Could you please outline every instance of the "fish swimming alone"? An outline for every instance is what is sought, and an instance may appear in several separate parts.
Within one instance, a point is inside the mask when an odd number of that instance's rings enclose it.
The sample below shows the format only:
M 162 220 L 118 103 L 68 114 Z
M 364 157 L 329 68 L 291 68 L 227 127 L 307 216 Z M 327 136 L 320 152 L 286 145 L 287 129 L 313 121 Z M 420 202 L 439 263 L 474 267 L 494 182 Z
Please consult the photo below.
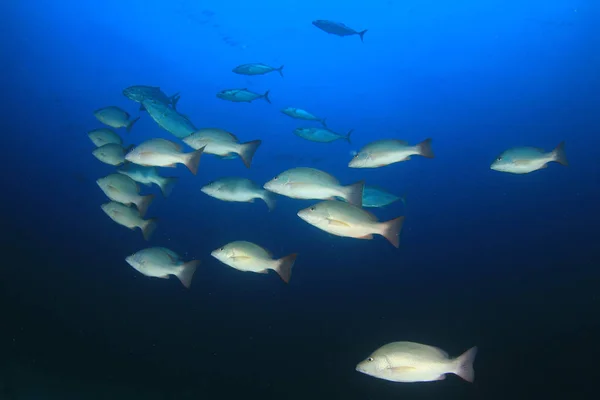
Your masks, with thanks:
M 267 274 L 270 269 L 276 271 L 284 282 L 289 283 L 291 276 L 292 268 L 297 258 L 297 254 L 292 254 L 280 259 L 273 259 L 273 255 L 263 248 L 253 243 L 245 241 L 235 241 L 211 252 L 211 255 L 223 263 L 237 270 L 247 272 L 262 273 Z
M 298 128 L 294 130 L 294 134 L 302 138 L 310 141 L 324 143 L 329 143 L 341 139 L 345 140 L 351 144 L 350 136 L 354 130 L 351 129 L 346 135 L 342 135 L 325 128 Z
M 549 162 L 556 162 L 564 166 L 568 166 L 565 150 L 565 143 L 561 142 L 553 151 L 549 152 L 539 148 L 529 147 L 515 147 L 504 152 L 491 164 L 490 168 L 497 171 L 518 174 L 526 174 L 538 170 L 546 168 Z
M 383 236 L 395 247 L 399 248 L 399 236 L 404 220 L 403 216 L 384 222 L 379 222 L 375 216 L 367 211 L 348 203 L 334 200 L 327 200 L 314 205 L 299 211 L 297 215 L 306 222 L 324 231 L 337 236 L 349 237 L 361 239 L 372 239 L 374 233 Z
M 141 250 L 127 257 L 126 262 L 142 274 L 149 277 L 156 277 L 165 279 L 169 279 L 170 274 L 176 276 L 186 288 L 190 288 L 192 279 L 200 261 L 194 260 L 185 263 L 178 254 L 166 248 L 160 247 L 153 247 Z
M 281 110 L 282 113 L 293 118 L 303 120 L 320 122 L 324 127 L 327 127 L 326 122 L 326 118 L 320 118 L 312 114 L 305 110 L 291 107 L 288 107 Z
M 250 91 L 246 88 L 241 89 L 231 89 L 223 90 L 216 95 L 218 98 L 229 101 L 234 102 L 247 102 L 249 103 L 257 99 L 263 99 L 269 103 L 271 103 L 269 96 L 269 89 L 263 94 L 258 94 Z
M 223 201 L 236 202 L 254 202 L 254 199 L 260 199 L 264 201 L 270 211 L 274 209 L 275 205 L 275 200 L 272 193 L 262 188 L 249 179 L 237 177 L 226 177 L 214 181 L 202 187 L 201 191 L 210 196 Z
M 168 140 L 156 138 L 144 142 L 137 146 L 125 156 L 126 160 L 135 164 L 144 166 L 167 167 L 174 167 L 178 164 L 183 164 L 196 176 L 198 167 L 204 148 L 188 153 L 183 153 L 181 145 Z
M 342 186 L 336 178 L 326 172 L 312 168 L 300 167 L 287 170 L 278 175 L 264 185 L 264 188 L 272 192 L 295 199 L 331 199 L 335 197 L 341 197 L 351 204 L 361 207 L 364 185 L 364 181 L 360 181 L 351 185 L 346 186 Z
M 352 159 L 348 165 L 351 168 L 376 168 L 386 166 L 395 163 L 410 160 L 411 155 L 417 155 L 429 158 L 435 158 L 431 146 L 431 140 L 429 138 L 416 145 L 412 146 L 405 141 L 392 139 L 387 139 L 375 141 L 363 147 Z
M 241 143 L 235 135 L 222 129 L 216 128 L 205 128 L 196 131 L 192 134 L 182 139 L 184 143 L 195 149 L 199 149 L 204 147 L 204 152 L 208 154 L 213 154 L 225 159 L 234 158 L 231 156 L 239 155 L 246 167 L 250 168 L 254 156 L 256 151 L 262 142 L 259 140 L 254 140 L 249 142 Z
M 282 69 L 283 71 L 284 66 L 282 65 L 278 68 L 273 67 L 265 64 L 259 63 L 251 63 L 247 64 L 243 64 L 237 66 L 231 71 L 238 74 L 251 76 L 256 75 L 261 75 L 276 71 L 283 77 Z
M 140 103 L 140 111 L 145 111 L 146 109 L 142 102 L 148 99 L 164 103 L 164 104 L 169 105 L 174 109 L 176 109 L 176 105 L 180 98 L 179 94 L 177 93 L 172 96 L 168 96 L 158 87 L 138 85 L 128 87 L 123 90 L 123 95 L 136 102 Z
M 101 122 L 113 128 L 118 128 L 125 127 L 127 132 L 130 132 L 134 124 L 138 121 L 140 117 L 132 119 L 131 118 L 130 114 L 118 107 L 114 106 L 111 106 L 103 108 L 94 111 L 94 116 Z
M 357 371 L 374 377 L 390 381 L 407 383 L 436 381 L 445 379 L 446 374 L 456 374 L 466 381 L 474 382 L 474 372 L 473 365 L 477 351 L 477 347 L 473 347 L 457 358 L 450 358 L 446 352 L 436 347 L 410 342 L 393 342 L 379 348 L 355 367 Z
M 117 173 L 113 173 L 96 181 L 98 185 L 110 200 L 126 205 L 135 204 L 139 212 L 140 217 L 143 217 L 146 213 L 149 206 L 154 198 L 153 194 L 143 196 L 139 195 L 140 189 L 139 185 L 134 180 L 127 176 Z
M 121 165 L 125 163 L 125 157 L 126 153 L 130 151 L 134 146 L 129 146 L 128 148 L 124 148 L 120 145 L 115 143 L 108 143 L 93 150 L 92 153 L 96 158 L 102 162 L 113 166 L 117 166 Z
M 122 145 L 122 141 L 121 137 L 112 130 L 107 128 L 102 128 L 98 129 L 95 129 L 88 132 L 88 136 L 93 143 L 96 147 L 100 147 L 106 144 L 113 144 Z
M 316 20 L 311 23 L 318 28 L 328 33 L 343 37 L 343 36 L 358 35 L 363 43 L 364 35 L 367 31 L 366 29 L 362 31 L 357 31 L 345 25 L 345 24 L 328 20 Z
M 138 211 L 135 207 L 125 205 L 117 202 L 112 201 L 102 205 L 101 208 L 113 221 L 132 230 L 139 227 L 145 240 L 149 240 L 156 228 L 156 219 L 143 220 Z
M 187 116 L 179 113 L 173 108 L 162 102 L 151 99 L 146 99 L 141 102 L 142 104 L 151 117 L 159 126 L 180 139 L 185 137 L 196 131 L 196 128 Z
M 160 176 L 156 168 L 157 167 L 148 167 L 130 163 L 128 163 L 117 169 L 117 172 L 127 176 L 139 183 L 149 186 L 152 184 L 156 184 L 160 189 L 165 198 L 169 196 L 178 179 L 177 177 L 164 177 Z

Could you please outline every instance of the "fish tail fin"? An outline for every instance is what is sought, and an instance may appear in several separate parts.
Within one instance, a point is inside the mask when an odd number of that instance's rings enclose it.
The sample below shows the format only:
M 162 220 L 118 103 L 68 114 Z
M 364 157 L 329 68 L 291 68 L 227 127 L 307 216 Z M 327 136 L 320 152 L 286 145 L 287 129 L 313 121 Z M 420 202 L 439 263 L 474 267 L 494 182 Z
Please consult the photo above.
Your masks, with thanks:
M 427 158 L 434 158 L 434 154 L 431 145 L 432 140 L 431 138 L 427 138 L 417 145 L 417 149 L 418 149 L 420 155 Z
M 191 285 L 192 278 L 197 268 L 200 264 L 200 260 L 193 260 L 188 262 L 187 262 L 182 265 L 180 270 L 177 275 L 177 277 L 186 288 L 189 289 Z
M 350 129 L 344 138 L 349 144 L 352 144 L 350 137 L 353 132 L 354 129 Z
M 405 216 L 401 216 L 392 220 L 381 223 L 382 227 L 382 231 L 381 235 L 385 237 L 394 247 L 399 248 L 399 243 L 400 233 L 402 228 Z
M 297 254 L 293 253 L 276 261 L 277 264 L 274 269 L 285 283 L 289 283 L 291 278 L 292 268 L 297 258 Z
M 405 192 L 399 199 L 406 208 L 407 202 L 406 197 L 407 199 L 407 195 Z
M 164 197 L 167 198 L 171 193 L 175 184 L 177 183 L 178 179 L 177 177 L 168 177 L 160 180 L 159 184 L 158 184 Z
M 242 143 L 239 152 L 240 157 L 247 168 L 250 168 L 252 161 L 256 151 L 262 142 L 261 140 L 255 140 L 250 142 Z
M 283 70 L 284 66 L 285 65 L 281 65 L 280 67 L 276 69 L 282 78 L 284 77 L 282 70 Z
M 145 107 L 141 102 L 140 104 L 139 111 L 147 111 Z
M 269 97 L 270 91 L 271 90 L 267 90 L 263 95 L 262 97 L 270 104 L 271 104 L 271 101 Z
M 366 29 L 358 33 L 360 37 L 362 43 L 363 41 L 364 43 L 364 37 L 365 33 L 369 30 Z
M 328 128 L 326 121 L 326 118 L 322 118 L 320 121 L 322 125 L 326 128 Z
M 353 184 L 343 187 L 343 198 L 350 204 L 360 207 L 362 207 L 362 201 L 365 181 L 363 180 Z
M 199 164 L 201 156 L 206 146 L 204 146 L 201 148 L 193 152 L 185 154 L 185 160 L 184 164 L 190 171 L 194 175 L 198 174 L 197 173 Z
M 263 193 L 262 198 L 263 200 L 266 204 L 269 210 L 270 211 L 271 211 L 275 208 L 276 204 L 276 199 L 274 194 L 266 190 Z
M 176 110 L 176 106 L 179 100 L 180 100 L 180 96 L 179 93 L 176 93 L 169 98 L 169 99 L 173 109 Z
M 130 132 L 133 126 L 140 118 L 139 116 L 129 121 L 126 127 L 126 131 L 129 132 Z
M 143 217 L 146 213 L 149 206 L 155 197 L 153 193 L 149 195 L 145 196 L 140 196 L 140 197 L 139 201 L 135 204 L 139 212 L 140 217 Z
M 453 372 L 464 380 L 472 383 L 474 380 L 474 372 L 473 365 L 477 352 L 477 347 L 473 347 L 454 360 L 455 368 Z
M 151 237 L 157 227 L 157 220 L 158 219 L 154 218 L 153 219 L 145 220 L 142 226 L 140 227 L 142 231 L 143 236 L 146 241 L 150 240 Z
M 564 166 L 568 166 L 568 162 L 565 151 L 565 143 L 563 140 L 562 142 L 558 144 L 552 153 L 554 160 Z

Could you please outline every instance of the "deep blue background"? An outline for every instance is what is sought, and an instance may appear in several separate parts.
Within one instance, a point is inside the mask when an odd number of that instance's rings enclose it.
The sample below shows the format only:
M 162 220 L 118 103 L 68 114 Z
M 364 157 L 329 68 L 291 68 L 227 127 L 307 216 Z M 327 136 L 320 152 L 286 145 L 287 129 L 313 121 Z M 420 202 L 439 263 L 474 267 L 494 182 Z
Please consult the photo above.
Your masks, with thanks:
M 113 383 L 146 390 L 161 398 L 217 398 L 472 399 L 595 398 L 599 350 L 599 205 L 600 57 L 600 3 L 590 0 L 391 1 L 349 2 L 343 1 L 207 1 L 25 0 L 0 5 L 3 163 L 0 361 L 6 396 L 42 384 L 32 377 L 24 382 L 19 369 L 86 382 L 89 394 Z M 147 215 L 161 219 L 151 245 L 166 246 L 186 257 L 203 260 L 189 292 L 175 280 L 146 279 L 124 262 L 124 257 L 146 246 L 140 234 L 115 225 L 98 207 L 106 200 L 94 180 L 113 171 L 90 155 L 93 147 L 85 132 L 101 126 L 91 111 L 112 104 L 138 115 L 137 105 L 121 95 L 122 88 L 136 84 L 161 86 L 167 94 L 182 93 L 178 108 L 200 127 L 219 127 L 233 132 L 242 140 L 264 140 L 249 171 L 239 160 L 224 161 L 206 155 L 195 178 L 182 167 L 162 173 L 181 177 L 170 199 L 156 198 Z M 407 215 L 399 251 L 379 236 L 371 241 L 332 237 L 301 221 L 294 213 L 312 202 L 280 198 L 275 212 L 268 213 L 264 204 L 222 203 L 199 192 L 202 185 L 221 176 L 240 175 L 262 183 L 294 165 L 322 168 L 347 183 L 362 179 L 408 197 L 406 210 L 398 203 L 376 213 L 382 220 Z M 453 376 L 441 382 L 409 385 L 386 382 L 354 372 L 354 366 L 377 347 L 395 340 L 410 340 L 439 346 L 454 356 L 477 344 L 476 381 L 472 386 Z M 242 274 L 209 257 L 212 249 L 233 240 L 252 240 L 279 256 L 300 252 L 290 285 L 285 285 L 274 275 Z M 350 152 L 377 138 L 398 138 L 416 142 L 432 136 L 435 160 L 421 158 L 375 170 L 349 170 Z M 565 139 L 570 167 L 555 164 L 529 175 L 519 176 L 490 171 L 489 164 L 501 151 L 520 144 L 551 149 Z M 296 126 L 308 126 L 278 112 L 291 105 L 327 117 L 330 127 L 339 132 L 355 129 L 352 146 L 342 141 L 327 145 L 303 141 L 291 133 Z M 260 100 L 250 104 L 227 103 L 214 97 L 218 90 L 237 87 L 271 91 L 272 106 Z M 327 35 L 310 24 L 313 19 L 337 19 L 358 30 L 369 29 L 364 39 Z M 144 114 L 130 134 L 119 130 L 128 145 L 154 137 L 173 138 Z M 284 66 L 285 79 L 275 74 L 249 78 L 231 73 L 231 68 L 250 61 Z

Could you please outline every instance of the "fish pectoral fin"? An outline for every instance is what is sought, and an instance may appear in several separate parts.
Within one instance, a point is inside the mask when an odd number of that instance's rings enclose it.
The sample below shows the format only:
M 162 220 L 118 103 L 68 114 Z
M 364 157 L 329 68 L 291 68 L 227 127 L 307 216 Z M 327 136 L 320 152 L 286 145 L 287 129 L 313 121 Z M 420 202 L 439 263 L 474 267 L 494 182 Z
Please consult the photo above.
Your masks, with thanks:
M 445 380 L 446 376 L 445 375 L 441 375 L 435 379 L 438 381 Z
M 269 273 L 268 269 L 263 269 L 265 270 L 258 271 L 256 272 L 263 274 L 267 274 Z
M 251 199 L 246 202 L 250 203 L 254 203 L 255 201 L 255 199 Z
M 169 275 L 164 275 L 160 276 L 155 276 L 158 278 L 165 279 L 169 279 Z
M 166 167 L 173 168 L 175 168 L 177 165 L 175 163 L 170 164 L 164 166 Z
M 342 221 L 333 219 L 328 219 L 329 225 L 331 226 L 335 226 L 349 228 L 350 226 L 350 225 Z
M 234 261 L 238 262 L 242 261 L 246 261 L 252 258 L 248 256 L 234 256 L 236 257 L 231 257 L 231 260 Z
M 356 238 L 361 239 L 369 240 L 373 239 L 373 235 L 372 234 L 369 234 L 362 236 Z
M 395 367 L 389 368 L 393 371 L 399 373 L 404 373 L 413 372 L 417 369 L 415 367 L 405 366 L 397 366 L 399 367 Z

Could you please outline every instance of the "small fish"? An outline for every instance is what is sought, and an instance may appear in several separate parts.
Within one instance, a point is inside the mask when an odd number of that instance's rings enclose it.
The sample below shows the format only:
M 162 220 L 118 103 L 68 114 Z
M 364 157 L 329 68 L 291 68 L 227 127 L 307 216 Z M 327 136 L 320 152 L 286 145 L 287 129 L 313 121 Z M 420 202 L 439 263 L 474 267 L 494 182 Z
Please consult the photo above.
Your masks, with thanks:
M 236 177 L 228 177 L 219 179 L 208 184 L 201 188 L 202 192 L 210 196 L 220 200 L 234 202 L 254 202 L 254 199 L 262 199 L 266 204 L 270 212 L 275 206 L 275 200 L 273 196 L 269 191 L 265 190 L 249 179 Z
M 136 270 L 146 276 L 168 279 L 170 274 L 176 276 L 186 288 L 190 288 L 192 279 L 195 272 L 200 263 L 197 259 L 187 262 L 182 261 L 179 255 L 168 249 L 160 247 L 153 247 L 141 250 L 127 257 L 125 261 Z
M 115 166 L 121 165 L 126 162 L 125 157 L 126 153 L 131 150 L 133 146 L 127 148 L 123 148 L 120 144 L 110 143 L 96 148 L 92 153 L 96 158 L 104 163 Z
M 338 36 L 342 36 L 359 35 L 362 43 L 364 40 L 364 35 L 368 30 L 357 31 L 349 27 L 342 23 L 326 20 L 316 20 L 311 23 L 318 28 L 330 34 L 333 34 Z
M 145 100 L 149 99 L 169 105 L 174 109 L 176 109 L 176 105 L 180 98 L 179 94 L 177 93 L 169 97 L 158 87 L 139 85 L 127 87 L 123 91 L 123 95 L 136 102 L 140 103 L 140 111 L 145 111 L 146 109 L 142 103 Z
M 250 91 L 246 88 L 241 89 L 232 89 L 224 90 L 218 93 L 217 92 L 217 97 L 221 99 L 230 101 L 235 102 L 251 102 L 257 99 L 263 98 L 265 100 L 269 103 L 271 103 L 269 96 L 269 89 L 263 94 L 258 94 Z
M 273 259 L 273 255 L 263 248 L 255 244 L 245 241 L 235 241 L 211 252 L 212 256 L 223 263 L 239 271 L 261 273 L 267 274 L 269 269 L 276 271 L 284 282 L 289 283 L 291 276 L 292 268 L 297 258 L 297 254 L 292 254 L 280 259 Z
M 140 189 L 139 185 L 132 179 L 127 176 L 121 174 L 115 173 L 99 179 L 96 182 L 101 189 L 107 196 L 111 200 L 126 205 L 135 204 L 139 212 L 140 217 L 144 216 L 150 204 L 154 198 L 153 194 L 142 196 L 139 195 Z
M 161 127 L 178 138 L 182 138 L 187 136 L 197 130 L 194 125 L 187 116 L 179 113 L 173 108 L 162 102 L 151 99 L 146 99 L 142 101 L 142 105 L 154 121 Z
M 177 177 L 164 177 L 160 176 L 155 167 L 147 167 L 131 163 L 127 163 L 118 169 L 117 172 L 127 176 L 139 183 L 149 186 L 154 183 L 159 187 L 162 193 L 165 198 L 169 196 L 178 179 Z
M 136 228 L 140 228 L 145 240 L 149 240 L 156 228 L 156 219 L 145 220 L 141 218 L 137 209 L 131 206 L 127 206 L 117 202 L 112 201 L 104 204 L 101 207 L 104 212 L 115 222 L 132 230 Z
M 395 163 L 410 160 L 410 156 L 415 155 L 419 155 L 428 158 L 435 158 L 431 146 L 431 140 L 429 138 L 414 146 L 410 146 L 406 141 L 390 139 L 380 140 L 371 143 L 365 146 L 353 157 L 348 166 L 351 168 L 376 168 L 386 166 Z
M 549 152 L 539 148 L 529 147 L 515 147 L 504 152 L 491 164 L 490 168 L 497 171 L 518 174 L 526 174 L 538 170 L 546 168 L 549 162 L 557 162 L 564 166 L 568 166 L 565 150 L 565 143 L 561 142 L 553 151 Z
M 137 146 L 125 156 L 126 160 L 135 164 L 145 166 L 170 167 L 174 167 L 178 164 L 183 164 L 196 176 L 200 159 L 203 152 L 204 148 L 195 151 L 190 153 L 182 153 L 182 145 L 163 139 L 156 138 L 146 141 Z
M 231 156 L 239 155 L 247 168 L 250 168 L 254 156 L 256 151 L 262 142 L 259 139 L 244 143 L 240 143 L 239 139 L 233 134 L 224 130 L 216 128 L 206 128 L 198 130 L 192 134 L 182 139 L 184 143 L 195 149 L 199 149 L 204 147 L 204 152 L 208 154 L 213 154 L 226 159 L 235 157 Z
M 407 383 L 436 381 L 445 379 L 446 374 L 456 374 L 466 381 L 474 382 L 474 372 L 473 365 L 477 352 L 477 347 L 473 347 L 457 358 L 451 359 L 446 352 L 436 347 L 410 342 L 393 342 L 380 347 L 367 358 L 356 366 L 356 371 L 378 378 L 390 381 Z
M 367 208 L 378 208 L 386 206 L 395 202 L 401 200 L 404 205 L 406 205 L 405 197 L 399 197 L 384 190 L 384 189 L 374 186 L 365 185 L 363 192 L 362 203 L 362 207 Z M 343 200 L 342 198 L 339 199 Z
M 130 114 L 118 107 L 114 106 L 111 106 L 103 108 L 94 111 L 94 116 L 101 122 L 113 128 L 118 128 L 125 127 L 128 133 L 130 132 L 134 124 L 138 121 L 140 117 L 132 119 L 131 118 Z
M 282 71 L 284 67 L 282 64 L 279 68 L 276 68 L 265 64 L 259 63 L 251 63 L 249 64 L 243 64 L 236 67 L 232 70 L 232 72 L 243 75 L 261 75 L 276 71 L 279 73 L 282 78 L 284 77 Z
M 342 135 L 325 128 L 298 128 L 294 130 L 294 134 L 302 138 L 310 141 L 324 143 L 329 143 L 341 139 L 345 140 L 351 144 L 350 136 L 354 130 L 351 129 L 346 135 Z
M 332 200 L 327 200 L 299 211 L 297 215 L 306 222 L 324 231 L 334 235 L 362 239 L 372 239 L 374 234 L 378 234 L 385 237 L 389 242 L 397 248 L 399 247 L 399 236 L 404 220 L 403 216 L 384 222 L 379 222 L 375 216 L 367 211 L 348 203 Z
M 341 186 L 339 181 L 331 175 L 320 170 L 312 168 L 301 167 L 287 170 L 275 177 L 264 185 L 264 188 L 272 192 L 295 199 L 331 199 L 335 197 L 341 197 L 350 203 L 360 207 L 362 203 L 364 180 L 347 186 Z
M 291 117 L 297 119 L 320 122 L 324 127 L 327 127 L 326 122 L 326 118 L 319 118 L 305 110 L 291 107 L 288 107 L 281 110 L 282 113 Z
M 95 129 L 88 132 L 88 136 L 93 143 L 98 147 L 100 147 L 106 144 L 113 144 L 122 145 L 122 140 L 120 136 L 112 130 L 107 128 L 102 128 L 98 129 Z

